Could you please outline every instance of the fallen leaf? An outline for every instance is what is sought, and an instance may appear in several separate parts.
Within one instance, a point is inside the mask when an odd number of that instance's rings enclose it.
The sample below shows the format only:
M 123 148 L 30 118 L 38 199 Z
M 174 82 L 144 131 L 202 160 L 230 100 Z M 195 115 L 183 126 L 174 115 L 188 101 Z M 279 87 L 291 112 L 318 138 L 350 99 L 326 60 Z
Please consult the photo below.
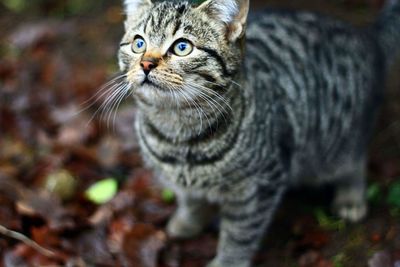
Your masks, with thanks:
M 312 250 L 302 255 L 299 259 L 299 266 L 302 267 L 334 267 L 333 263 L 330 261 L 324 258 L 319 252 L 315 251 Z
M 83 261 L 87 263 L 88 266 L 116 266 L 115 262 L 107 244 L 107 230 L 104 225 L 100 225 L 93 228 L 87 229 L 75 238 L 67 241 L 63 244 L 70 250 L 76 252 Z
M 322 247 L 326 245 L 330 240 L 330 236 L 328 232 L 317 230 L 310 230 L 305 233 L 304 233 L 303 237 L 299 243 L 303 246 L 309 247 L 317 249 Z
M 381 251 L 374 254 L 371 259 L 368 260 L 368 267 L 392 267 L 391 257 L 389 253 L 386 251 Z
M 50 228 L 54 230 L 62 230 L 71 228 L 74 226 L 74 222 L 67 211 L 61 204 L 58 198 L 46 191 L 36 191 L 27 189 L 23 185 L 18 183 L 14 183 L 11 187 L 11 191 L 13 186 L 17 186 L 17 190 L 15 194 L 16 207 L 18 212 L 22 215 L 31 216 L 39 216 L 46 220 Z
M 97 204 L 103 204 L 111 200 L 116 194 L 118 189 L 118 185 L 116 180 L 112 178 L 108 178 L 97 182 L 88 189 L 85 193 L 86 197 L 91 201 Z
M 127 267 L 131 266 L 144 267 L 156 267 L 160 251 L 165 246 L 166 238 L 164 233 L 155 229 L 152 225 L 146 224 L 136 224 L 129 233 L 126 234 L 123 241 L 123 248 L 121 257 L 121 261 L 123 265 Z
M 62 23 L 51 21 L 41 21 L 43 22 L 32 23 L 32 22 L 20 25 L 9 38 L 11 44 L 19 49 L 25 49 L 36 45 L 41 42 L 48 41 L 53 41 L 56 37 L 67 34 L 72 32 L 73 29 L 72 24 L 66 23 Z
M 45 182 L 44 188 L 51 193 L 54 194 L 62 200 L 67 200 L 73 197 L 77 190 L 78 181 L 69 171 L 65 170 L 58 170 L 58 171 L 51 173 L 46 177 Z
M 127 210 L 133 206 L 135 198 L 134 194 L 127 192 L 122 191 L 115 196 L 111 201 L 105 204 L 100 206 L 96 211 L 89 219 L 90 223 L 93 225 L 97 225 L 107 223 L 109 223 L 112 218 L 115 214 L 124 210 Z

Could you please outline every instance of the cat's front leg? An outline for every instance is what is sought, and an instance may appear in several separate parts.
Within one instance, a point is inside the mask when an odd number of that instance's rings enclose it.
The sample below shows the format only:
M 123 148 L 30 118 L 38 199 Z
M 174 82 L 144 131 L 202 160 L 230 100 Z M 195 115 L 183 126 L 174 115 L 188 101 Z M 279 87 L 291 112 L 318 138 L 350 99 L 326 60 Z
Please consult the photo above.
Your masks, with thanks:
M 265 230 L 272 218 L 273 214 L 281 199 L 284 190 L 284 186 L 270 185 L 255 185 L 249 182 L 249 185 L 238 192 L 232 192 L 231 196 L 227 198 L 221 207 L 221 227 L 217 255 L 211 263 L 206 267 L 249 267 L 253 257 L 258 248 L 261 239 Z
M 177 194 L 178 206 L 176 211 L 169 221 L 167 227 L 167 232 L 170 237 L 175 238 L 181 239 L 185 239 L 193 237 L 197 235 L 202 231 L 204 227 L 209 221 L 215 211 L 214 207 L 208 203 L 205 199 L 193 196 L 186 192 L 178 192 Z

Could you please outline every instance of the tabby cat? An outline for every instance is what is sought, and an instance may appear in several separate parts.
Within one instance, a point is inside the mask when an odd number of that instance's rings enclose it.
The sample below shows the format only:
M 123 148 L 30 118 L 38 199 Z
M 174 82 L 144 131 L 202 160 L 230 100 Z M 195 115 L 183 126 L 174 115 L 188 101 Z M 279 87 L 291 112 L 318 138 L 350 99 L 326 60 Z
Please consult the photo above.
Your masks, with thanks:
M 395 55 L 400 51 L 400 1 L 388 1 L 381 15 L 375 24 L 363 29 L 357 29 L 345 23 L 308 12 L 267 10 L 255 16 L 246 26 L 250 0 L 208 0 L 199 5 L 182 2 L 139 0 L 125 0 L 126 20 L 125 26 L 126 32 L 120 45 L 119 60 L 124 87 L 134 95 L 138 108 L 135 126 L 145 161 L 164 181 L 176 191 L 179 207 L 166 228 L 172 238 L 189 238 L 198 234 L 210 220 L 213 203 L 218 205 L 221 218 L 218 252 L 208 267 L 248 267 L 261 238 L 286 190 L 291 186 L 301 184 L 317 185 L 328 183 L 335 185 L 336 191 L 333 206 L 338 215 L 350 221 L 358 221 L 365 216 L 367 209 L 365 199 L 365 171 L 367 146 L 383 92 L 384 76 Z

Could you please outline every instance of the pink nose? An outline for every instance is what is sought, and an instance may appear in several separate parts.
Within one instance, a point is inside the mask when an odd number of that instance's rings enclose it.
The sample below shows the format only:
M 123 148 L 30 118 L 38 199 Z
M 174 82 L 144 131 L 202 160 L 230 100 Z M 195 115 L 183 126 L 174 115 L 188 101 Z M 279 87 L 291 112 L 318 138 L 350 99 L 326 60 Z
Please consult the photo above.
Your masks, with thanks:
M 155 60 L 142 60 L 140 64 L 142 68 L 146 75 L 148 75 L 151 70 L 157 67 L 157 64 Z

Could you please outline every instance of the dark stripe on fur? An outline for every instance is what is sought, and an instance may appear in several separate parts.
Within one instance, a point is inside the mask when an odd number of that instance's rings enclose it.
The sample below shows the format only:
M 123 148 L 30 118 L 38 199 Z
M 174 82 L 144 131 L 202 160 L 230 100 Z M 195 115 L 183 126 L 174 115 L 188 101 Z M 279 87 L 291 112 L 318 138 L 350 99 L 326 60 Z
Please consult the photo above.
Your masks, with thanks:
M 228 76 L 232 76 L 232 75 L 227 69 L 227 65 L 225 61 L 218 52 L 212 49 L 204 47 L 197 47 L 197 49 L 198 49 L 205 52 L 211 57 L 213 58 L 218 62 L 222 69 L 224 75 Z

